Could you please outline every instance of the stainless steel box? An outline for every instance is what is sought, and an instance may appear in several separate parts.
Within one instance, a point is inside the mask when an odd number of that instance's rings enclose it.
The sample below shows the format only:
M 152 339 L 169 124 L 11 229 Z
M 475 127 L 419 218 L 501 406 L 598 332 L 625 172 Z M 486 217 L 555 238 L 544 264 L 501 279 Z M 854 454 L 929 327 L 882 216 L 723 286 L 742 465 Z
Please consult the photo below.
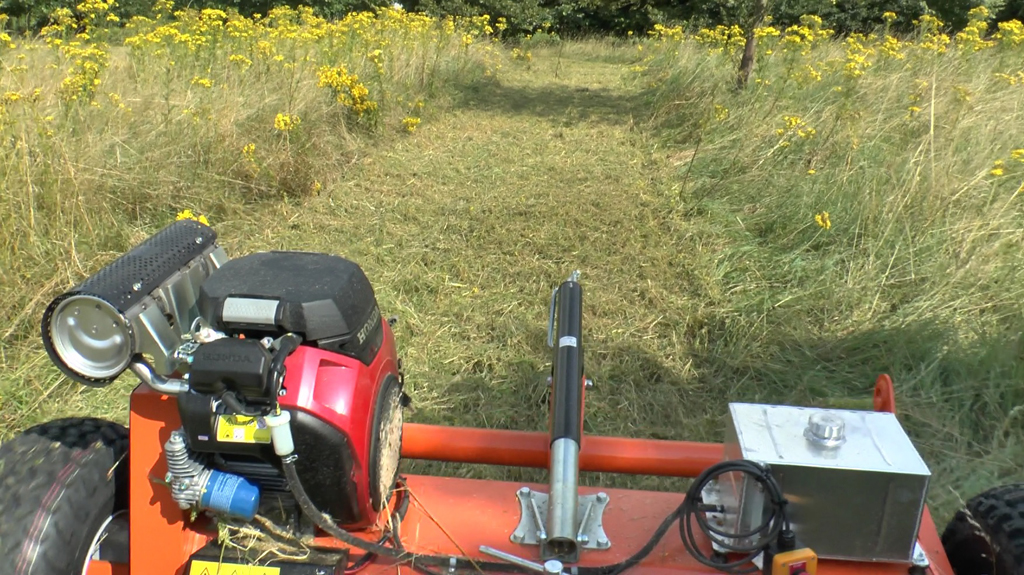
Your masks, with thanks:
M 798 538 L 821 557 L 865 561 L 911 562 L 931 473 L 894 415 L 887 413 L 734 403 L 730 404 L 725 443 L 725 459 L 747 459 L 767 464 L 789 501 L 787 512 Z M 731 472 L 718 483 L 728 520 L 740 532 L 754 529 L 761 523 L 766 504 L 756 481 Z

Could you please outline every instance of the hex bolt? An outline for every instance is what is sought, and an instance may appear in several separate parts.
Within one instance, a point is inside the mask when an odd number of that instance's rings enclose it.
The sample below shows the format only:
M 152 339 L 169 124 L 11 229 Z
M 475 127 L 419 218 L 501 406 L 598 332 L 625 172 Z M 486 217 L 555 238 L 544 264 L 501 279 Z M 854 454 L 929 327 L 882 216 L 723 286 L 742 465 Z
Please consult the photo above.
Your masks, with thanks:
M 607 503 L 609 499 L 609 496 L 604 492 L 599 492 L 596 496 L 597 501 L 601 503 Z
M 203 238 L 201 237 L 196 237 L 195 239 L 195 243 L 198 244 L 202 244 L 203 242 Z
M 134 291 L 138 291 L 141 289 L 142 285 L 142 283 L 140 282 L 136 282 L 134 283 L 133 283 L 132 287 Z
M 522 496 L 526 496 L 530 494 L 530 490 L 529 488 L 524 486 L 525 487 L 521 487 L 518 491 L 518 494 Z
M 610 546 L 610 542 L 606 537 L 602 537 L 598 539 L 597 543 L 600 548 L 606 548 Z
M 563 568 L 564 566 L 562 562 L 557 560 L 548 560 L 543 564 L 544 570 L 545 575 L 559 575 L 563 573 Z

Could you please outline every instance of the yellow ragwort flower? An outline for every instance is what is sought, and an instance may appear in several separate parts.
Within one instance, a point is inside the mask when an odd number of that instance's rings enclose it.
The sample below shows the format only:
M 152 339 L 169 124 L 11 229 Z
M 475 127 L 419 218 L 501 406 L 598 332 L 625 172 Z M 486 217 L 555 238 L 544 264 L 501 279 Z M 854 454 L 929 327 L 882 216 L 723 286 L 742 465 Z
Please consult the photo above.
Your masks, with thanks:
M 274 125 L 275 129 L 286 132 L 294 129 L 300 124 L 301 120 L 298 115 L 286 114 L 278 113 L 275 118 Z
M 421 123 L 421 119 L 417 117 L 405 117 L 402 122 L 405 129 L 410 133 L 415 131 L 417 126 Z
M 830 219 L 829 212 L 825 211 L 815 215 L 815 221 L 818 226 L 823 229 L 828 230 L 831 228 L 831 223 Z
M 191 209 L 186 209 L 182 211 L 177 213 L 176 220 L 181 220 L 188 219 L 192 220 L 197 221 L 205 225 L 211 225 L 205 215 L 199 214 L 194 214 Z

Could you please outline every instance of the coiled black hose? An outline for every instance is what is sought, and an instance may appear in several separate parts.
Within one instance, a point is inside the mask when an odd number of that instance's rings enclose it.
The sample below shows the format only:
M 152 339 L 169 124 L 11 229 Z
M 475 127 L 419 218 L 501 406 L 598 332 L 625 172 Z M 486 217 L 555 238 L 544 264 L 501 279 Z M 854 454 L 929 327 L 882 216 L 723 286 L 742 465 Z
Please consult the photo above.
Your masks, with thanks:
M 766 466 L 747 460 L 733 460 L 719 463 L 705 470 L 693 482 L 680 509 L 680 536 L 688 553 L 703 565 L 731 574 L 756 573 L 762 571 L 754 565 L 744 566 L 749 564 L 783 533 L 792 533 L 786 513 L 787 502 L 780 487 Z M 731 472 L 739 472 L 754 479 L 762 486 L 771 506 L 772 511 L 759 526 L 746 532 L 733 533 L 712 526 L 707 517 L 708 506 L 704 505 L 702 493 L 707 484 L 721 475 Z M 733 553 L 745 554 L 742 558 L 728 562 L 719 562 L 703 554 L 698 548 L 693 527 L 695 523 L 701 532 L 719 546 Z M 745 539 L 757 537 L 754 543 L 743 545 L 728 542 L 723 539 Z

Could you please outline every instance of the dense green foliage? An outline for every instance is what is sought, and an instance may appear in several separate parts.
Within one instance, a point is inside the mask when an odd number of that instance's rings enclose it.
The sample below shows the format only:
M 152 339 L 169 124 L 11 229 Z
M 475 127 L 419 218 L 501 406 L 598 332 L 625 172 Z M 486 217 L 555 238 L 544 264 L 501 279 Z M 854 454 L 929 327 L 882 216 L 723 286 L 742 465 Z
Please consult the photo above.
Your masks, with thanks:
M 648 30 L 655 24 L 689 23 L 694 26 L 741 23 L 748 22 L 751 0 L 690 0 L 682 2 L 671 0 L 407 0 L 400 3 L 408 10 L 426 12 L 435 16 L 448 15 L 505 17 L 510 23 L 508 34 L 521 34 L 548 27 L 562 35 L 623 34 Z M 813 14 L 821 16 L 830 27 L 841 33 L 873 30 L 883 24 L 881 15 L 887 11 L 895 12 L 900 17 L 894 24 L 895 30 L 910 30 L 914 19 L 930 10 L 956 31 L 966 23 L 966 13 L 980 4 L 989 7 L 996 21 L 1024 18 L 1024 0 L 769 0 L 770 14 L 776 25 L 788 26 L 798 23 L 800 15 Z M 246 15 L 265 14 L 276 5 L 312 5 L 322 17 L 335 18 L 354 10 L 362 10 L 389 4 L 389 0 L 181 0 L 180 6 L 232 9 Z M 75 4 L 79 0 L 0 0 L 0 12 L 12 17 L 12 27 L 18 29 L 37 29 L 46 24 L 48 15 L 56 8 Z M 149 15 L 150 0 L 119 0 L 115 13 L 126 21 L 136 15 Z

